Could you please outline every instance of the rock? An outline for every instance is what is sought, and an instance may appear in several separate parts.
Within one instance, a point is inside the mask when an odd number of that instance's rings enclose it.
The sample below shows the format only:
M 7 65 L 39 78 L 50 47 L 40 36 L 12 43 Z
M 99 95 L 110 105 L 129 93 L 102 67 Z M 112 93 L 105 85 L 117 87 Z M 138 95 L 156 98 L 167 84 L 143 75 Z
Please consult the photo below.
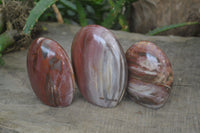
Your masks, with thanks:
M 171 64 L 169 60 L 162 50 L 159 47 L 152 43 L 148 41 L 141 41 L 136 43 L 129 48 L 126 53 L 126 57 L 128 65 L 129 74 L 128 85 L 128 93 L 131 99 L 135 100 L 134 101 L 147 107 L 154 108 L 158 108 L 164 105 L 168 98 L 170 93 L 173 81 L 173 77 Z
M 38 98 L 45 104 L 52 106 L 60 106 L 62 107 L 70 105 L 72 101 L 75 87 L 74 74 L 70 60 L 68 56 L 62 47 L 56 42 L 52 40 L 44 38 L 37 38 L 32 44 L 29 50 L 27 60 L 27 67 L 28 73 L 32 88 Z
M 124 94 L 127 82 L 127 66 L 125 56 L 122 48 L 119 43 L 111 32 L 103 27 L 95 25 L 91 25 L 81 29 L 74 38 L 71 51 L 72 60 L 76 78 L 79 89 L 84 98 L 91 103 L 103 107 L 113 107 L 117 105 L 121 100 Z

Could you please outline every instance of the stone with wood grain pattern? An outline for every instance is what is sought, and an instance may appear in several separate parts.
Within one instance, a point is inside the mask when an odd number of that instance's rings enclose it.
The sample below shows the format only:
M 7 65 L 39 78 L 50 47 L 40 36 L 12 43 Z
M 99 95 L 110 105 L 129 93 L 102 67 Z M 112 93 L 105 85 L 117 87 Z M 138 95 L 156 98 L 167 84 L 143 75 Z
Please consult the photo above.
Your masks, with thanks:
M 90 25 L 81 29 L 76 35 L 73 40 L 71 52 L 73 66 L 75 73 L 76 80 L 80 91 L 84 98 L 91 103 L 103 107 L 115 107 L 121 100 L 124 94 L 126 88 L 128 75 L 127 74 L 127 65 L 124 52 L 117 40 L 111 32 L 105 28 L 97 25 Z
M 67 54 L 61 46 L 56 42 L 50 39 L 39 37 L 41 38 L 35 39 L 29 49 L 27 59 L 27 68 L 30 81 L 32 88 L 36 95 L 44 104 L 57 107 L 58 106 L 62 107 L 70 105 L 72 101 L 74 93 L 75 87 L 74 73 L 72 67 L 70 60 Z
M 131 99 L 138 103 L 151 108 L 158 108 L 163 106 L 166 102 L 169 96 L 171 89 L 172 89 L 173 77 L 172 69 L 171 64 L 169 60 L 163 51 L 157 46 L 151 42 L 147 41 L 141 41 L 136 43 L 129 48 L 126 53 L 126 57 L 128 65 L 129 76 L 128 81 L 128 93 Z

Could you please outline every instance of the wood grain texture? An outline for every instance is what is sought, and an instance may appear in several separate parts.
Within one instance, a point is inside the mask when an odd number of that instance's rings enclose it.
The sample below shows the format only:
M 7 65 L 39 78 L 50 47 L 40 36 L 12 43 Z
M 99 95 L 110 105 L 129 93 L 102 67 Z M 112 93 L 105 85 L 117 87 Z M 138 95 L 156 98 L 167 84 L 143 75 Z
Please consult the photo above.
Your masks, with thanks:
M 129 76 L 128 80 L 128 84 L 127 91 L 131 99 L 138 103 L 147 107 L 157 109 L 163 106 L 166 102 L 170 94 L 173 81 L 173 74 L 171 64 L 168 58 L 164 52 L 155 44 L 151 42 L 147 41 L 139 41 L 132 45 L 126 52 L 126 57 L 128 65 Z
M 126 96 L 119 105 L 115 108 L 108 109 L 100 108 L 85 101 L 78 91 L 75 92 L 75 96 L 71 106 L 64 108 L 55 108 L 44 105 L 36 98 L 29 83 L 26 68 L 26 59 L 27 51 L 22 51 L 8 54 L 4 56 L 6 62 L 5 66 L 0 68 L 0 131 L 24 132 L 35 133 L 33 132 L 42 133 L 46 132 L 51 133 L 61 133 L 65 132 L 72 133 L 140 133 L 198 133 L 200 130 L 200 53 L 200 38 L 186 38 L 170 36 L 168 37 L 154 37 L 144 36 L 139 34 L 127 33 L 119 31 L 114 31 L 114 34 L 117 36 L 125 51 L 134 43 L 141 40 L 148 40 L 157 44 L 166 54 L 169 58 L 172 64 L 174 79 L 171 94 L 167 102 L 163 108 L 156 110 L 148 109 L 133 102 Z M 45 24 L 49 32 L 42 35 L 46 37 L 53 38 L 61 44 L 70 56 L 70 48 L 74 34 L 80 29 L 80 27 L 65 25 L 49 24 Z
M 41 37 L 36 39 L 32 42 L 32 43 L 28 51 L 27 58 L 27 67 L 28 77 L 29 77 L 32 88 L 37 97 L 45 104 L 56 107 L 58 106 L 62 107 L 69 106 L 71 103 L 73 99 L 75 88 L 75 84 L 74 71 L 73 71 L 71 62 L 66 52 L 65 51 L 57 42 L 47 38 Z
M 128 76 L 128 72 L 126 60 L 125 55 L 121 46 L 118 41 L 112 33 L 107 29 L 101 26 L 97 25 L 88 25 L 90 26 L 83 27 L 75 36 L 73 40 L 71 51 L 72 62 L 75 73 L 77 85 L 81 93 L 85 99 L 91 103 L 102 107 L 109 108 L 114 107 L 118 105 L 122 99 L 126 90 Z

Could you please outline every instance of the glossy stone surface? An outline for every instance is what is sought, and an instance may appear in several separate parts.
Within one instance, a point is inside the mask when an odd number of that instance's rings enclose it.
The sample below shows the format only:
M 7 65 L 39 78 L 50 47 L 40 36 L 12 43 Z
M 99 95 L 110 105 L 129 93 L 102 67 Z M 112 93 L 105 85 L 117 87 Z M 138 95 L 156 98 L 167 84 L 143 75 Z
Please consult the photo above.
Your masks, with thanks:
M 74 93 L 75 85 L 74 74 L 70 60 L 68 56 L 62 47 L 56 42 L 52 40 L 45 38 L 41 37 L 33 41 L 33 42 L 29 49 L 27 59 L 27 67 L 28 73 L 32 88 L 38 98 L 45 104 L 52 106 L 60 106 L 62 107 L 70 105 L 72 101 Z
M 90 25 L 83 28 L 78 32 L 74 38 L 71 51 L 72 57 L 73 66 L 75 73 L 76 80 L 80 91 L 84 98 L 91 103 L 103 107 L 113 107 L 117 105 L 121 100 L 124 94 L 126 88 L 128 75 L 127 74 L 127 65 L 124 53 L 119 43 L 111 32 L 105 28 L 97 25 Z
M 126 55 L 126 60 L 127 58 L 129 76 L 128 81 L 128 93 L 131 99 L 138 103 L 151 108 L 158 108 L 164 105 L 168 98 L 170 93 L 173 81 L 173 76 L 171 64 L 169 60 L 163 51 L 157 46 L 151 42 L 145 41 L 140 41 L 133 45 L 127 50 Z

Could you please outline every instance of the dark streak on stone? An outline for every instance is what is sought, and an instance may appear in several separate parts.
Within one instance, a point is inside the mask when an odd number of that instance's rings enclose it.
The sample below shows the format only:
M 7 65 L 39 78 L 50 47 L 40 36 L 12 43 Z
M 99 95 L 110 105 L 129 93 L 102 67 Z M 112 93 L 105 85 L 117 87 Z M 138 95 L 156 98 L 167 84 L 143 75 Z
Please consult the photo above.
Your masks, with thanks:
M 48 52 L 47 51 L 43 51 L 42 49 L 42 54 L 44 58 L 45 59 L 46 59 Z
M 51 78 L 49 78 L 50 86 L 49 86 L 51 89 L 51 96 L 53 104 L 53 105 L 58 106 L 59 101 L 57 100 L 59 100 L 58 97 L 57 87 L 55 90 L 55 87 L 54 89 L 55 85 Z
M 104 98 L 103 97 L 99 97 L 99 99 L 104 100 Z
M 166 81 L 169 81 L 169 76 L 167 76 Z
M 102 97 L 100 97 L 101 100 L 106 100 L 104 101 L 109 102 L 109 106 L 112 102 L 118 102 L 118 100 L 113 98 L 114 99 L 108 99 L 107 96 L 106 90 L 103 90 L 104 98 Z M 111 96 L 114 97 L 114 96 L 115 95 Z M 102 98 L 103 98 L 104 99 L 102 99 Z
M 49 60 L 49 66 L 51 66 L 57 62 L 58 62 L 58 60 L 55 56 L 53 57 Z
M 50 77 L 49 73 L 46 74 L 45 85 L 45 90 L 47 98 L 49 102 L 49 104 L 54 105 L 52 106 L 56 106 L 55 97 L 54 99 L 54 95 L 53 92 L 54 94 L 54 89 L 51 88 L 55 85 L 54 84 Z
M 107 99 L 106 97 L 106 99 L 102 97 L 99 97 L 100 100 L 105 100 L 114 102 L 118 102 L 118 100 L 114 99 Z
M 143 52 L 138 52 L 136 53 L 140 56 L 145 56 L 145 58 L 147 53 Z
M 35 72 L 36 69 L 37 59 L 38 58 L 36 53 L 34 53 L 33 56 L 33 71 Z
M 44 58 L 45 60 L 47 56 L 49 51 L 49 47 L 46 45 L 41 45 L 41 51 Z M 44 48 L 43 49 L 43 47 L 44 47 Z
M 107 93 L 105 89 L 103 91 L 104 100 L 107 100 Z
M 51 101 L 51 99 L 49 97 L 49 91 L 50 93 L 49 86 L 49 73 L 47 73 L 45 79 L 45 86 L 44 84 L 45 93 L 49 101 Z
M 54 57 L 49 60 L 49 61 L 50 70 L 57 69 L 61 74 L 62 69 L 61 65 L 62 67 L 62 65 L 60 60 L 54 56 Z

